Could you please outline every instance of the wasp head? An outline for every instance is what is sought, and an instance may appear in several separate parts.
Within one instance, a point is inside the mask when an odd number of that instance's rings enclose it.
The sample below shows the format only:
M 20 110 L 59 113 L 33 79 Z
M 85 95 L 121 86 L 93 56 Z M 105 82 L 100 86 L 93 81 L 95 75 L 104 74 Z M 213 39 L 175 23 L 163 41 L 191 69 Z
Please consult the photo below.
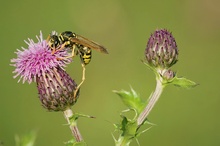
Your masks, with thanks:
M 50 49 L 56 48 L 60 45 L 60 41 L 58 36 L 56 35 L 49 35 L 47 39 L 48 45 L 52 48 Z

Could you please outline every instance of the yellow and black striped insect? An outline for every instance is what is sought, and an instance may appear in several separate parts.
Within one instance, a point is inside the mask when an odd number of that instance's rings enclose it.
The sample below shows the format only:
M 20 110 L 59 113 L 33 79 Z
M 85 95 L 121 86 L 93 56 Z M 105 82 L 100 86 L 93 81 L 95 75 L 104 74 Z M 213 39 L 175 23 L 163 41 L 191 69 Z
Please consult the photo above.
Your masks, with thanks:
M 47 41 L 49 46 L 52 50 L 52 54 L 56 53 L 58 51 L 65 49 L 71 49 L 71 55 L 68 56 L 64 58 L 66 58 L 75 57 L 73 56 L 79 55 L 80 59 L 81 59 L 81 63 L 83 70 L 82 76 L 82 80 L 81 82 L 78 86 L 75 93 L 76 93 L 80 86 L 81 86 L 85 79 L 85 65 L 89 64 L 91 60 L 92 54 L 92 49 L 99 51 L 102 53 L 108 54 L 108 52 L 106 48 L 102 46 L 97 43 L 90 40 L 74 33 L 70 31 L 66 31 L 64 32 L 63 32 L 59 35 L 54 35 L 56 34 L 50 35 L 48 36 Z M 61 58 L 57 58 L 61 60 L 63 59 Z

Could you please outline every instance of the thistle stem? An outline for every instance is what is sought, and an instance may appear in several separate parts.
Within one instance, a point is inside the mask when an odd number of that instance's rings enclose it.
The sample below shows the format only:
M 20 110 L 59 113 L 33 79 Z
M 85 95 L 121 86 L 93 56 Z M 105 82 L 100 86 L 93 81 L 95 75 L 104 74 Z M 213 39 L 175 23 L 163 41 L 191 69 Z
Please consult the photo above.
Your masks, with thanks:
M 163 90 L 164 85 L 163 87 L 162 82 L 159 77 L 158 79 L 157 77 L 156 82 L 157 80 L 156 85 L 156 87 L 154 93 L 150 96 L 149 101 L 147 105 L 143 111 L 139 116 L 137 120 L 138 127 L 139 126 L 141 126 L 146 119 L 150 112 L 153 108 L 158 100 Z
M 118 141 L 117 141 L 115 146 L 129 146 L 132 139 L 127 137 L 121 136 L 120 137 Z
M 77 126 L 77 123 L 75 119 L 72 119 L 73 115 L 73 114 L 72 110 L 68 108 L 69 109 L 67 109 L 63 112 L 66 119 L 68 123 L 72 133 L 75 138 L 76 141 L 79 142 L 83 141 L 83 139 Z

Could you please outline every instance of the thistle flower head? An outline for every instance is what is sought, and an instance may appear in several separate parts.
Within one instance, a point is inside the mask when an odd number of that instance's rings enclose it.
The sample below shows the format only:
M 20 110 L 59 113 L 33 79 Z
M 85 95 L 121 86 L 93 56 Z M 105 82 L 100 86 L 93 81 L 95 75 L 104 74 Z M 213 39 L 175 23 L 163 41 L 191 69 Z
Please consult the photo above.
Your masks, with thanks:
M 38 35 L 37 38 L 38 42 L 36 44 L 32 39 L 28 39 L 29 42 L 25 41 L 28 46 L 28 49 L 22 48 L 22 50 L 17 50 L 16 55 L 17 53 L 17 58 L 11 60 L 12 64 L 16 69 L 12 72 L 16 74 L 13 78 L 20 76 L 18 82 L 23 79 L 23 84 L 26 80 L 30 84 L 32 81 L 37 82 L 37 86 L 40 100 L 43 106 L 47 109 L 51 111 L 63 111 L 65 110 L 74 104 L 79 96 L 79 89 L 75 95 L 74 93 L 77 87 L 76 83 L 72 80 L 70 76 L 65 72 L 64 67 L 71 62 L 72 58 L 65 59 L 66 56 L 68 56 L 68 52 L 64 49 L 64 50 L 59 51 L 52 55 L 51 49 L 50 49 L 46 40 L 43 40 L 43 36 L 41 32 L 39 37 Z M 64 58 L 61 60 L 56 58 Z
M 165 29 L 160 29 L 162 30 L 157 30 L 152 34 L 151 35 L 148 41 L 147 46 L 145 52 L 145 56 L 148 63 L 150 65 L 157 68 L 163 69 L 167 69 L 173 65 L 177 62 L 178 54 L 178 50 L 176 42 L 173 36 L 170 32 Z
M 16 67 L 16 69 L 12 72 L 16 74 L 14 77 L 15 78 L 19 76 L 20 76 L 19 80 L 17 81 L 20 82 L 23 78 L 23 84 L 26 80 L 29 83 L 33 82 L 31 81 L 36 81 L 36 77 L 41 75 L 42 73 L 43 72 L 50 71 L 51 68 L 56 67 L 58 66 L 62 68 L 64 67 L 71 62 L 71 58 L 59 60 L 56 59 L 59 58 L 63 58 L 66 56 L 68 56 L 68 52 L 64 51 L 66 50 L 56 52 L 54 55 L 51 55 L 51 50 L 48 45 L 46 41 L 47 40 L 43 40 L 43 36 L 41 32 L 40 31 L 40 36 L 36 36 L 38 41 L 36 44 L 32 39 L 27 39 L 29 40 L 24 42 L 28 45 L 28 49 L 22 47 L 22 51 L 17 49 L 16 55 L 17 53 L 17 58 L 15 58 L 10 61 L 14 64 L 10 64 Z

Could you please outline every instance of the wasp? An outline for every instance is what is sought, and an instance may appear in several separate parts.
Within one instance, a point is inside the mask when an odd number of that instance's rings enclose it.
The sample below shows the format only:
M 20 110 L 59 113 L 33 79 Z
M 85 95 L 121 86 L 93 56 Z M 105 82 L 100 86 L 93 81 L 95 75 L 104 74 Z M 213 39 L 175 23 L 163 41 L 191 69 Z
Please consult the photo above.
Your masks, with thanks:
M 77 55 L 79 55 L 81 61 L 81 65 L 83 70 L 82 73 L 82 80 L 80 84 L 78 85 L 76 90 L 75 91 L 76 94 L 78 90 L 85 80 L 85 66 L 90 63 L 92 55 L 92 49 L 100 52 L 106 54 L 108 54 L 108 52 L 106 48 L 99 44 L 86 38 L 74 33 L 70 31 L 65 31 L 58 35 L 54 34 L 48 36 L 47 40 L 48 44 L 52 51 L 52 55 L 57 52 L 64 49 L 69 49 L 71 50 L 71 54 L 65 58 L 69 58 L 74 57 Z M 56 59 L 62 60 L 63 58 L 58 58 Z

